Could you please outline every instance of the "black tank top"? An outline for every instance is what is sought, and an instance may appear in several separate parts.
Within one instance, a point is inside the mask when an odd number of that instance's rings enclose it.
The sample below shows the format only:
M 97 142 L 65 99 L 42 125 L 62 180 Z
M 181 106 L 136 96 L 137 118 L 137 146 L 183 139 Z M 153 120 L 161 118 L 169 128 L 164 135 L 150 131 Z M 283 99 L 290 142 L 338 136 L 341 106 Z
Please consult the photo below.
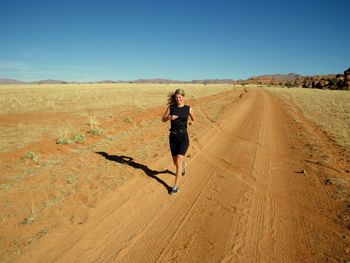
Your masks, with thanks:
M 175 115 L 179 117 L 171 121 L 171 126 L 170 131 L 175 132 L 187 132 L 187 124 L 190 110 L 190 106 L 184 105 L 183 107 L 179 107 L 176 105 L 171 105 L 170 108 L 170 115 Z

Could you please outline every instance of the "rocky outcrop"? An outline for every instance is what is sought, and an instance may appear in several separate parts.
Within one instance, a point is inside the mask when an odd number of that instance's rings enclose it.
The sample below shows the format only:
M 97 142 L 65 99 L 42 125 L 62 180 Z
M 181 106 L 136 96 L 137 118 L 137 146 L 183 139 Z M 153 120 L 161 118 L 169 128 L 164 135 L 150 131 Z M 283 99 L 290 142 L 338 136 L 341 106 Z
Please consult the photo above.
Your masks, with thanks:
M 344 72 L 343 88 L 345 90 L 350 90 L 350 68 L 345 71 Z
M 327 89 L 336 90 L 350 90 L 350 68 L 349 68 L 342 74 L 333 75 L 321 76 L 305 77 L 303 80 L 302 87 L 307 88 Z
M 304 76 L 292 73 L 288 74 L 284 74 L 264 75 L 252 77 L 238 83 L 241 84 L 249 84 L 278 86 L 295 87 L 312 88 L 321 89 L 344 90 L 350 90 L 350 68 L 343 73 L 345 74 L 333 74 L 317 76 Z

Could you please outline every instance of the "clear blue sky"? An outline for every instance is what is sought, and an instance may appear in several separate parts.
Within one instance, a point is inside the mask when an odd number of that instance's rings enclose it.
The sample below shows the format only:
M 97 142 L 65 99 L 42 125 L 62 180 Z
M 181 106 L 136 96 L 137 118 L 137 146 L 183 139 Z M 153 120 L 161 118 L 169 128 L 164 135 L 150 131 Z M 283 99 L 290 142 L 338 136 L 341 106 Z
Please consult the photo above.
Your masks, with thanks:
M 126 0 L 122 1 L 38 0 L 0 0 L 0 78 L 11 78 L 27 81 L 45 79 L 57 79 L 71 81 L 124 80 L 133 80 L 141 78 L 163 78 L 183 80 L 219 78 L 245 79 L 255 75 L 291 72 L 306 75 L 341 73 L 350 66 L 350 0 L 245 0 Z

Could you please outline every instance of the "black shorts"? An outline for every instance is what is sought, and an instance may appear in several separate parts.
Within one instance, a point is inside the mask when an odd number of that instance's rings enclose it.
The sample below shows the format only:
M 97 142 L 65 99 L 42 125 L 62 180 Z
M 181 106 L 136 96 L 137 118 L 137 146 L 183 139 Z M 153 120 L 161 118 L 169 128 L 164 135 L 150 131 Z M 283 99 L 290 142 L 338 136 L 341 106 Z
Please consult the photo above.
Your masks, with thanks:
M 172 156 L 183 155 L 183 157 L 186 153 L 188 149 L 189 145 L 189 139 L 187 131 L 186 133 L 170 133 L 169 138 L 169 143 Z

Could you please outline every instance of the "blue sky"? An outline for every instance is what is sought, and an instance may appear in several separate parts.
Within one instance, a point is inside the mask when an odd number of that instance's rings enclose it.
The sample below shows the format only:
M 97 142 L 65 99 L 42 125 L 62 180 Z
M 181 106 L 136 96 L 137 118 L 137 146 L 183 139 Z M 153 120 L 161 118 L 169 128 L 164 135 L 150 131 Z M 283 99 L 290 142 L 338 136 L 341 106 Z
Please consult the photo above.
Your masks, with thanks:
M 46 79 L 57 79 L 69 81 L 132 80 L 143 78 L 162 78 L 182 80 L 222 78 L 243 79 L 256 75 L 293 72 L 304 75 L 313 75 L 333 73 L 341 73 L 350 66 L 350 40 L 349 19 L 350 1 L 346 0 L 265 0 L 201 0 L 143 0 L 108 1 L 52 0 L 0 0 L 0 78 L 11 78 L 27 81 Z

